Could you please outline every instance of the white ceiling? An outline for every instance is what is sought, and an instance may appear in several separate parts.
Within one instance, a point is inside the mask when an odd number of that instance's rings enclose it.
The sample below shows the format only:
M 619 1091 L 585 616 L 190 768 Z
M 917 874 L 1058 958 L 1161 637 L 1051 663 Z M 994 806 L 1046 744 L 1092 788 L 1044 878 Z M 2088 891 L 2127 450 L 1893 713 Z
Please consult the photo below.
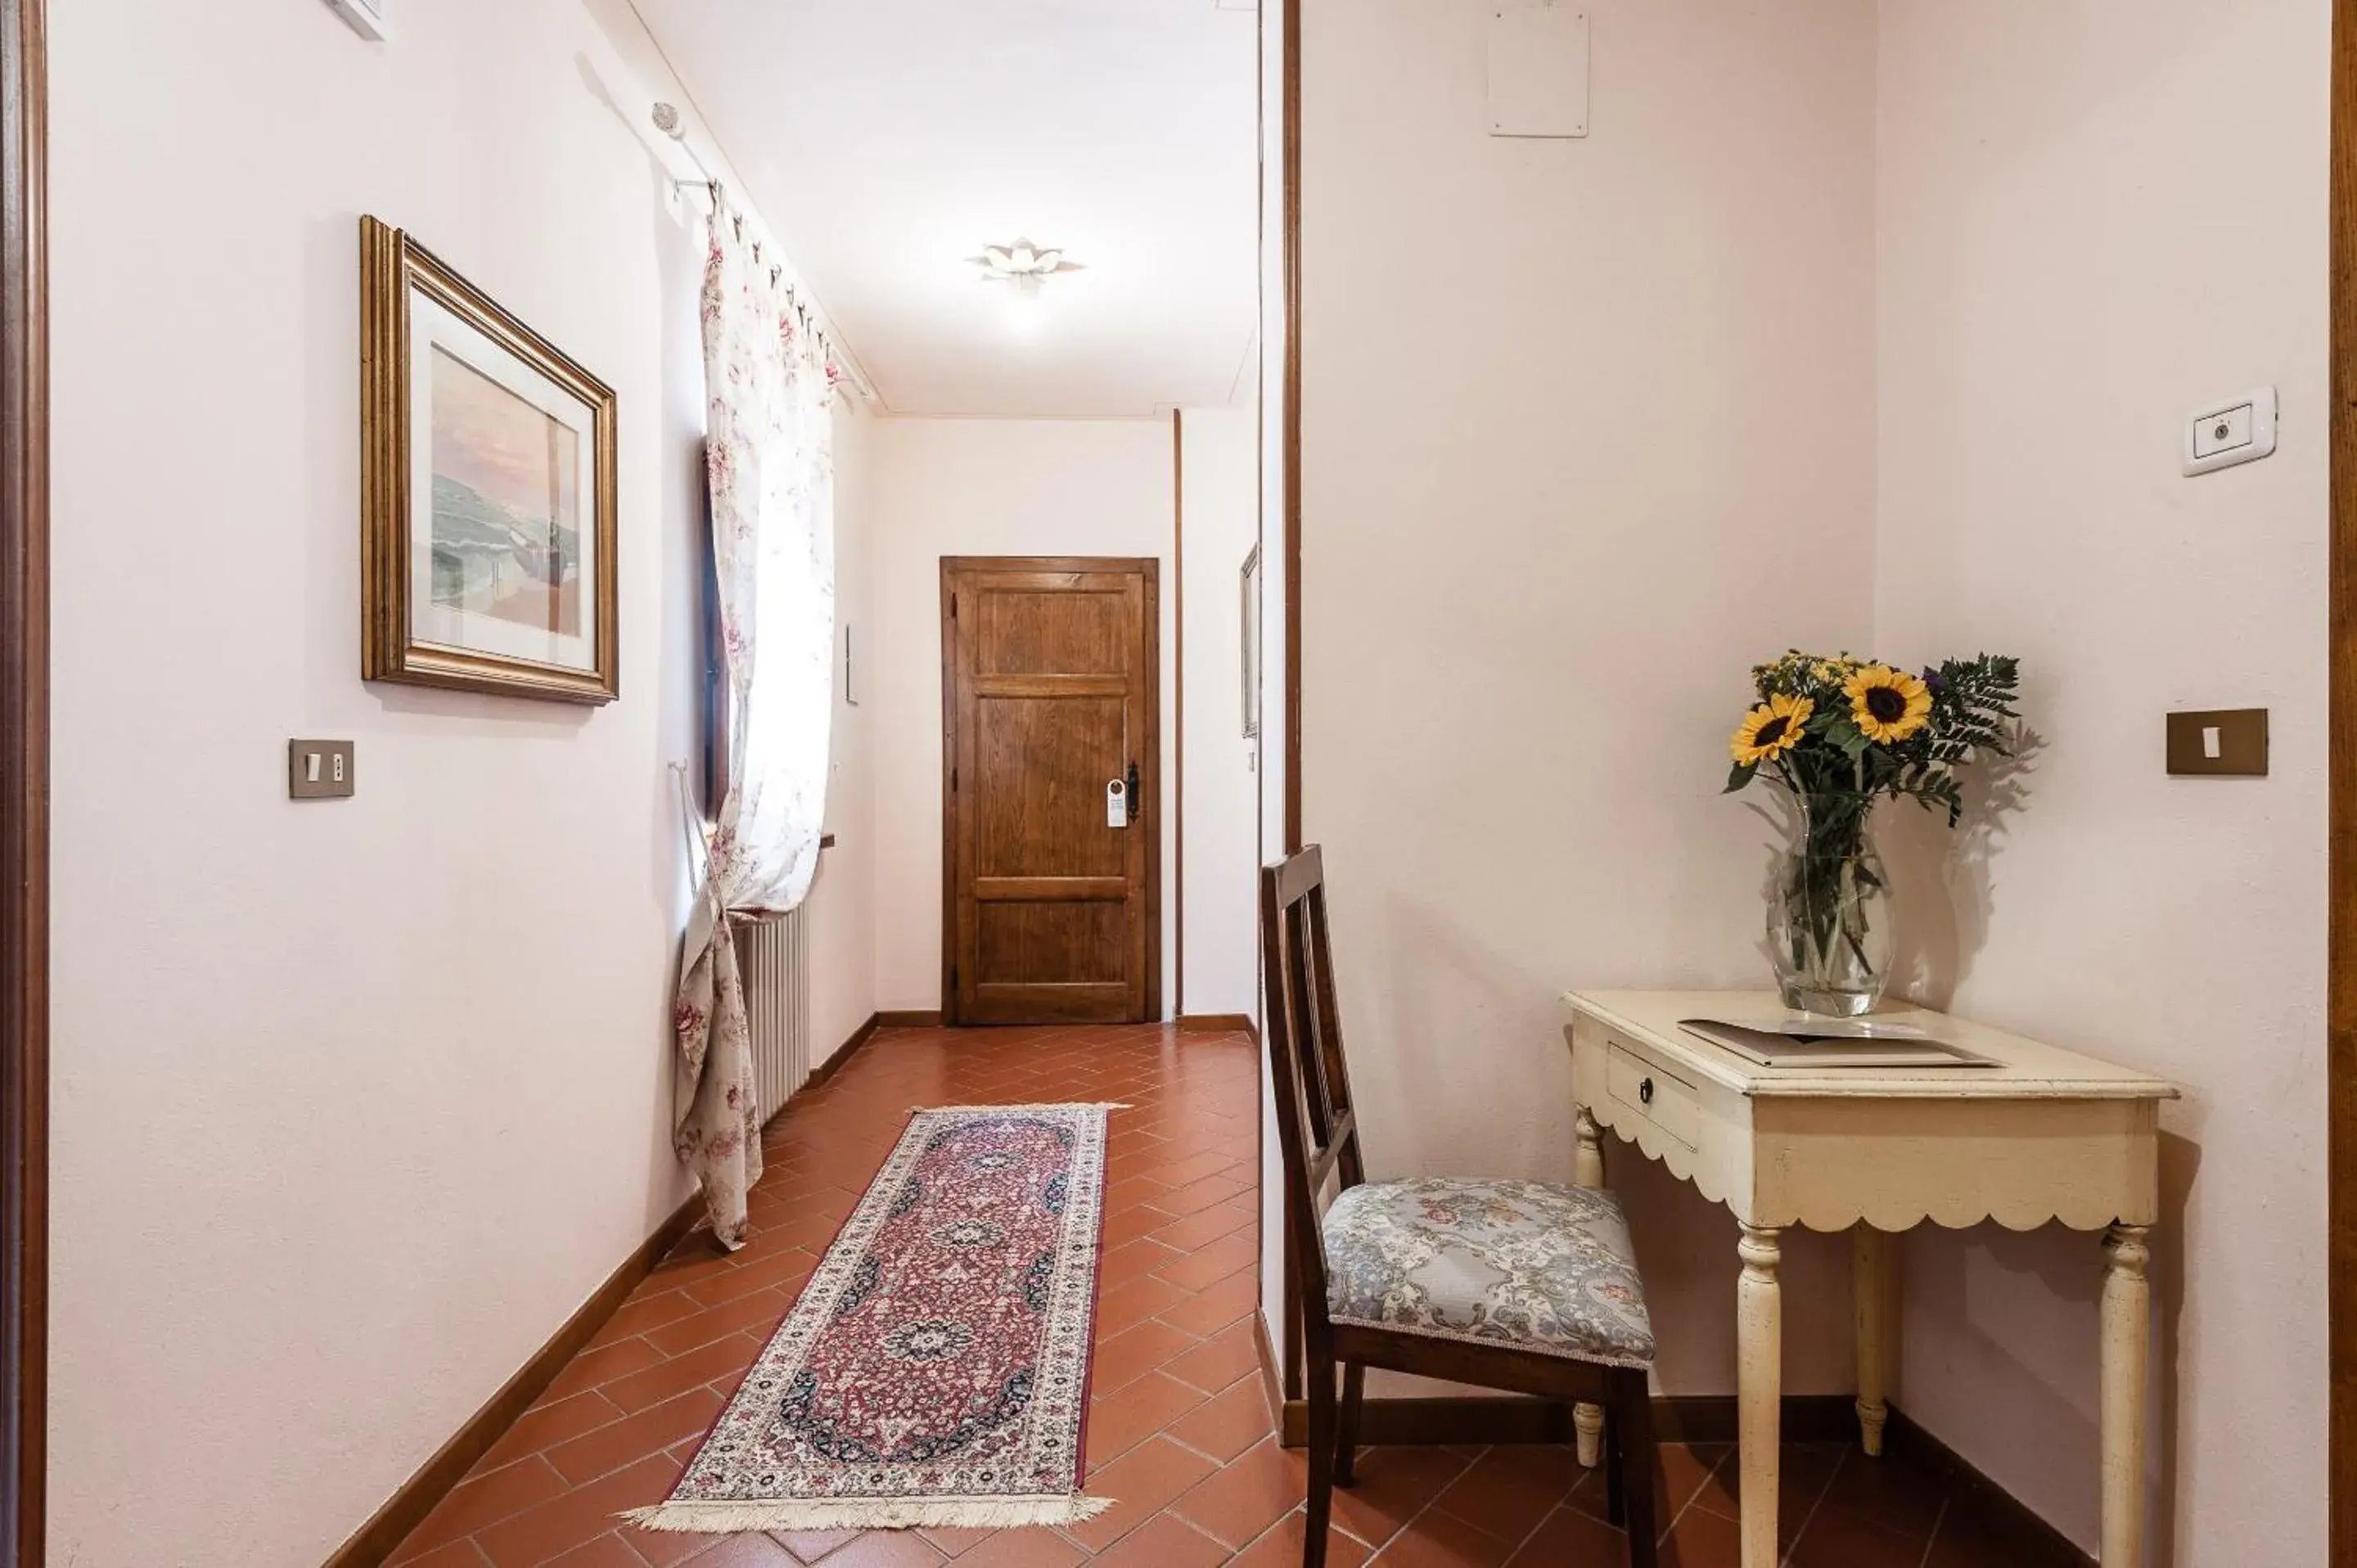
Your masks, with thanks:
M 633 0 L 711 132 L 892 413 L 1049 417 L 1141 417 L 1170 406 L 1228 406 L 1245 389 L 1257 318 L 1256 13 L 1232 0 Z M 1058 247 L 1088 269 L 1054 279 L 1028 317 L 1007 284 L 985 284 L 968 258 L 1018 237 Z

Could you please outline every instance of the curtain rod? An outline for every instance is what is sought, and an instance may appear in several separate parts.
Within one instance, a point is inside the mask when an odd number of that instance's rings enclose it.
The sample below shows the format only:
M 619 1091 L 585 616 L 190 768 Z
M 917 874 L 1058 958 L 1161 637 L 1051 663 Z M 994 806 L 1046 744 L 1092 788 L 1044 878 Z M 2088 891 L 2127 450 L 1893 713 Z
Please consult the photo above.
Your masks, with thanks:
M 676 105 L 661 100 L 651 106 L 651 117 L 657 129 L 684 153 L 702 176 L 701 179 L 673 178 L 673 190 L 702 189 L 712 203 L 709 220 L 716 222 L 723 212 L 722 193 L 724 185 L 687 141 L 685 123 Z M 836 366 L 842 371 L 841 381 L 869 402 L 877 401 L 874 390 L 850 363 L 837 356 L 830 332 L 813 319 L 799 288 L 789 286 L 789 293 L 804 327 L 823 347 L 823 361 Z M 774 285 L 783 274 L 782 263 L 771 267 L 771 280 Z M 740 239 L 742 219 L 738 219 Z M 759 241 L 755 247 L 758 259 Z

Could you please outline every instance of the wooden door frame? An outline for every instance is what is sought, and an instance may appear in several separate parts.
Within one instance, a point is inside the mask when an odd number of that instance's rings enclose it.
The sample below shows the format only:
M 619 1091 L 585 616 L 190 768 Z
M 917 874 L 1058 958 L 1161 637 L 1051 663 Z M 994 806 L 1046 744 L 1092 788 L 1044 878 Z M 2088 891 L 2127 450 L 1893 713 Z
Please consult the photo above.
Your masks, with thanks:
M 46 231 L 47 95 L 44 0 L 0 0 L 0 1385 L 5 1385 L 5 1415 L 0 1417 L 0 1459 L 13 1480 L 15 1508 L 0 1511 L 0 1563 L 36 1568 L 45 1561 L 48 1167 L 48 402 Z
M 2335 1568 L 2357 1568 L 2357 0 L 2335 0 L 2332 11 L 2330 199 L 2330 628 L 2328 1098 L 2329 1131 L 2329 1502 L 2330 1560 Z
M 1282 267 L 1280 309 L 1283 335 L 1279 450 L 1282 466 L 1280 541 L 1283 566 L 1283 678 L 1285 692 L 1282 856 L 1289 856 L 1304 848 L 1302 753 L 1303 722 L 1302 641 L 1303 476 L 1301 472 L 1302 435 L 1302 9 L 1305 0 L 1279 0 L 1281 33 L 1280 98 L 1282 120 L 1280 158 Z M 1300 1290 L 1289 1247 L 1281 1247 L 1283 1322 L 1279 1326 L 1279 1390 L 1286 1402 L 1299 1401 L 1304 1393 Z
M 957 759 L 956 630 L 952 613 L 952 578 L 960 572 L 1043 573 L 1143 573 L 1145 604 L 1145 633 L 1148 668 L 1142 726 L 1141 792 L 1146 800 L 1146 1021 L 1162 1021 L 1162 811 L 1164 804 L 1160 712 L 1159 560 L 1156 557 L 1039 556 L 960 556 L 940 558 L 940 601 L 942 762 L 941 782 L 942 839 L 942 956 L 939 975 L 943 1026 L 963 1026 L 952 974 L 956 961 L 957 850 L 952 779 Z

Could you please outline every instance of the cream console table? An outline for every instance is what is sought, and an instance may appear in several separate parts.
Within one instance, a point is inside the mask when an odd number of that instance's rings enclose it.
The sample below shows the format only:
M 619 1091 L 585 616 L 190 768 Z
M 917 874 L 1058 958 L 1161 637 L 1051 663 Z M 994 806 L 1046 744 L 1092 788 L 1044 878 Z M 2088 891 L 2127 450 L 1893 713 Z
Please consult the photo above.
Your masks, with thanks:
M 1878 1016 L 1919 1022 L 1939 1037 L 1997 1062 L 1997 1067 L 1765 1068 L 1682 1030 L 1682 1018 L 1762 1021 L 1787 1016 L 1772 993 L 1597 992 L 1566 995 L 1577 1130 L 1577 1180 L 1586 1187 L 1604 1184 L 1601 1128 L 1608 1128 L 1733 1213 L 1741 1226 L 1737 1300 L 1742 1565 L 1776 1568 L 1781 1391 L 1780 1234 L 1790 1226 L 1855 1232 L 1859 1415 L 1866 1452 L 1879 1453 L 1889 1377 L 1884 1325 L 1896 1299 L 1884 1239 L 1926 1220 L 1958 1228 L 1992 1219 L 2018 1230 L 2051 1221 L 2104 1234 L 2100 1326 L 2103 1568 L 2142 1568 L 2150 1227 L 2156 1221 L 2158 1103 L 2178 1093 L 2167 1081 L 1946 1015 L 1895 1007 Z M 1595 1412 L 1578 1412 L 1584 1451 L 1599 1425 Z

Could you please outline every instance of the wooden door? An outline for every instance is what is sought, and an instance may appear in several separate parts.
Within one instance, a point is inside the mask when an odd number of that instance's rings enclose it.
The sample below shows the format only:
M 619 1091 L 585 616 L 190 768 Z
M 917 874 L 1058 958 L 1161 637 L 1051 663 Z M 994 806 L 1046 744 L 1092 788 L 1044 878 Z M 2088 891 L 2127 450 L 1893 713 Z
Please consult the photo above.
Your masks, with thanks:
M 942 574 L 944 721 L 944 1017 L 951 1024 L 1150 1021 L 1160 1015 L 1158 715 L 1159 677 L 1157 562 L 1149 559 L 945 557 Z M 1109 786 L 1122 783 L 1119 822 L 1109 814 Z

